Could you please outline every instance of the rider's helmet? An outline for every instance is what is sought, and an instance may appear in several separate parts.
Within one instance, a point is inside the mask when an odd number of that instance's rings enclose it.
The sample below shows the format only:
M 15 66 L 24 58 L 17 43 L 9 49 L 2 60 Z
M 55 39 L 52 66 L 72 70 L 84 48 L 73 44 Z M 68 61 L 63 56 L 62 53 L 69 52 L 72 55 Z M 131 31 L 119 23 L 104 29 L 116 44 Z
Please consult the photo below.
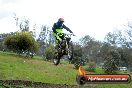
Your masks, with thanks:
M 58 21 L 60 22 L 64 22 L 64 19 L 63 18 L 59 18 Z

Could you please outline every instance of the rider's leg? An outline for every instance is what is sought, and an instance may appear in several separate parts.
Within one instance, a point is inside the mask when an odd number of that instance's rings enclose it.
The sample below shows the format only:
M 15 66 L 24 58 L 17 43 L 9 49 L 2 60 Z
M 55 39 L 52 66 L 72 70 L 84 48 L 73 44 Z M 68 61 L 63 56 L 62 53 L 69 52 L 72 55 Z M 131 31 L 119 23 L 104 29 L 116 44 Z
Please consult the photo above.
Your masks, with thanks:
M 66 54 L 65 43 L 61 41 L 64 39 L 64 34 L 60 34 L 57 38 L 56 40 L 56 44 L 60 47 L 58 48 L 62 48 L 57 50 L 61 52 L 60 50 L 64 50 L 62 55 L 65 54 Z
M 54 33 L 54 35 L 56 38 L 56 45 L 58 49 L 58 51 L 62 50 L 58 48 L 62 48 L 61 43 L 62 43 L 63 35 L 64 37 L 63 30 L 61 29 L 56 29 L 56 33 Z
M 54 48 L 58 49 L 59 48 L 60 40 L 59 36 L 55 33 L 54 34 L 56 41 L 56 47 Z
M 59 43 L 60 45 L 61 41 L 63 38 L 62 37 L 64 36 L 63 31 L 62 29 L 56 29 L 57 34 L 56 35 L 57 39 L 60 41 Z
M 67 55 L 66 45 L 66 41 L 64 41 L 62 42 L 61 43 L 61 47 L 64 51 L 63 50 L 64 53 L 62 54 Z M 64 33 L 63 33 L 59 36 L 61 39 L 62 41 L 64 39 Z
M 60 48 L 60 40 L 58 39 L 56 39 L 56 47 L 59 48 Z

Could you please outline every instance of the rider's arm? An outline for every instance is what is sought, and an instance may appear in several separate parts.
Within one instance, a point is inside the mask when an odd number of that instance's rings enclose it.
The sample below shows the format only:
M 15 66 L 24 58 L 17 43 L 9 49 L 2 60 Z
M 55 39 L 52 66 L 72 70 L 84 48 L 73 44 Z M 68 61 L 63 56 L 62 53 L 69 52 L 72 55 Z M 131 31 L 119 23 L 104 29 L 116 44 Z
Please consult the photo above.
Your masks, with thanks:
M 73 33 L 70 29 L 63 24 L 63 28 L 70 32 L 71 33 Z

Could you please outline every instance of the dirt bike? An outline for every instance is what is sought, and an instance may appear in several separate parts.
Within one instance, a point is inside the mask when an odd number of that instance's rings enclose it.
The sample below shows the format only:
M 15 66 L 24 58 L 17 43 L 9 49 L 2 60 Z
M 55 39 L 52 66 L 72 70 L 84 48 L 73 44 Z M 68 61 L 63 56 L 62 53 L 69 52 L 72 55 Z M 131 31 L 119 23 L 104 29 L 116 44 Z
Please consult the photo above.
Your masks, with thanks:
M 69 60 L 72 60 L 73 56 L 73 44 L 71 40 L 71 36 L 73 35 L 74 36 L 73 34 L 68 34 L 64 33 L 64 37 L 60 42 L 58 47 L 57 45 L 58 50 L 57 48 L 57 53 L 56 51 L 53 59 L 53 63 L 56 65 L 58 65 L 60 63 L 60 59 L 61 59 L 63 55 L 67 55 Z

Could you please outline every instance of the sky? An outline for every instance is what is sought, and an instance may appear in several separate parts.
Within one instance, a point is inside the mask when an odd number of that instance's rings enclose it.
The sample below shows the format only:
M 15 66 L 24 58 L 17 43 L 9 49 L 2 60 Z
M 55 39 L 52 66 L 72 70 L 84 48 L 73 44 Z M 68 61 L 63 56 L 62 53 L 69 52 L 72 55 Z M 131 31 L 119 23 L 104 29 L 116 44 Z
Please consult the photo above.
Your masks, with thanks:
M 114 29 L 115 28 L 121 27 L 122 25 L 126 25 L 128 21 L 132 19 L 132 0 L 0 0 L 0 33 L 6 33 L 13 32 L 18 30 L 18 27 L 16 26 L 16 22 L 14 18 L 14 14 L 16 14 L 16 17 L 20 18 L 25 16 L 30 22 L 30 26 L 32 27 L 35 23 L 37 26 L 37 32 L 41 31 L 40 30 L 40 26 L 43 25 L 47 25 L 48 27 L 52 27 L 53 24 L 61 17 L 65 19 L 65 23 L 64 24 L 70 28 L 74 33 L 77 36 L 73 37 L 74 39 L 75 40 L 76 40 L 84 36 L 85 35 L 89 35 L 97 40 L 103 40 L 105 36 L 108 32 L 112 32 Z

